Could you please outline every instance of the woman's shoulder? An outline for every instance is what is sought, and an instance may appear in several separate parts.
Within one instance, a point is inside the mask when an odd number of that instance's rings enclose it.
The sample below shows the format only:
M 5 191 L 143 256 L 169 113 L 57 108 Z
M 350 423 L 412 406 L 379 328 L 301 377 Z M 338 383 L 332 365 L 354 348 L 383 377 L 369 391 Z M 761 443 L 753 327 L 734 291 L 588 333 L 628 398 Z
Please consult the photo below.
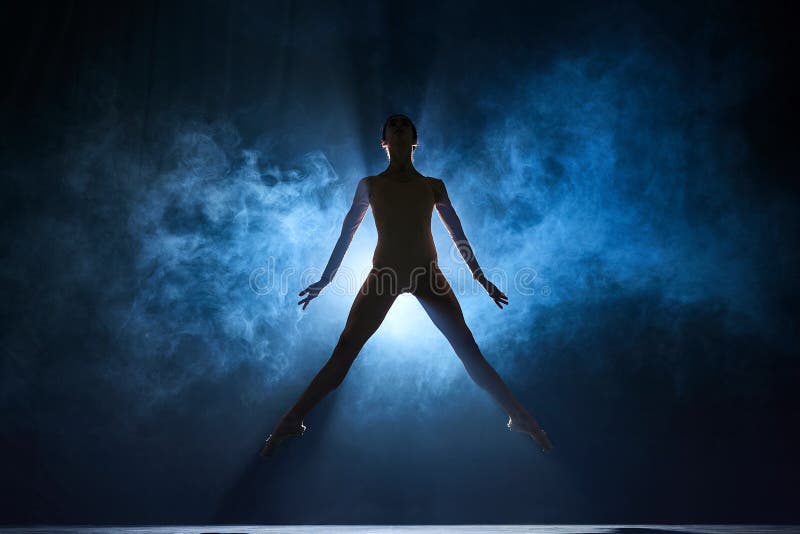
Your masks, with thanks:
M 434 177 L 425 177 L 434 194 L 434 199 L 437 204 L 448 196 L 447 195 L 444 181 L 442 179 Z
M 365 187 L 369 189 L 373 184 L 375 180 L 378 177 L 374 176 L 365 176 L 359 180 L 358 185 L 360 187 Z
M 433 187 L 440 190 L 444 188 L 445 187 L 445 183 L 442 179 L 435 177 L 425 177 L 425 178 L 431 185 Z

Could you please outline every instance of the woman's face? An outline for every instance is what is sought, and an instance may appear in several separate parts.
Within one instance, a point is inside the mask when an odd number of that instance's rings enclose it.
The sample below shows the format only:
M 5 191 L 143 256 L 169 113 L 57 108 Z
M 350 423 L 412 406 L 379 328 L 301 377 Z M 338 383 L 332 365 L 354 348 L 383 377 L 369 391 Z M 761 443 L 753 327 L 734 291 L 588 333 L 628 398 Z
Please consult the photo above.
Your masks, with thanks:
M 392 145 L 396 144 L 403 145 L 414 145 L 417 141 L 414 131 L 414 127 L 410 119 L 402 115 L 397 115 L 390 118 L 385 125 L 384 138 L 385 145 Z

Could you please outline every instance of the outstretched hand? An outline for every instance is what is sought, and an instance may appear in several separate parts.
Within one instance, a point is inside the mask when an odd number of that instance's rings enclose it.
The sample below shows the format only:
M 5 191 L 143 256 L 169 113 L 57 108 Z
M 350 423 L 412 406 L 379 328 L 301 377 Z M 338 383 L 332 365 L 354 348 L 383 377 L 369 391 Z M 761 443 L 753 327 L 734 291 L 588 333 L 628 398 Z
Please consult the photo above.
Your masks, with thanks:
M 484 288 L 500 309 L 503 309 L 503 305 L 508 305 L 508 297 L 490 281 L 481 274 L 477 278 L 477 280 Z
M 326 287 L 327 283 L 321 280 L 320 280 L 312 284 L 298 294 L 298 296 L 302 296 L 307 293 L 307 297 L 298 302 L 298 304 L 303 306 L 304 311 L 310 302 L 310 301 L 317 297 L 322 290 Z

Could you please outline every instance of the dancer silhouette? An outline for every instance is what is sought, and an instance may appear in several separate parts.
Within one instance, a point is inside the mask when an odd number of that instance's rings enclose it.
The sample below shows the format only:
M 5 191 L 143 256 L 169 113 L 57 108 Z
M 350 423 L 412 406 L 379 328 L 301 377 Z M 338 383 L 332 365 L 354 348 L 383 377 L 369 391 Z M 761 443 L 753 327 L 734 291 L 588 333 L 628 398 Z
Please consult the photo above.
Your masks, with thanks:
M 417 131 L 410 119 L 403 115 L 392 115 L 384 122 L 381 143 L 389 158 L 388 168 L 377 175 L 364 178 L 359 181 L 351 208 L 345 218 L 340 235 L 320 280 L 300 292 L 303 309 L 331 282 L 360 223 L 371 204 L 378 233 L 378 241 L 372 260 L 373 266 L 355 298 L 345 325 L 332 354 L 291 409 L 283 415 L 261 450 L 262 457 L 271 455 L 275 447 L 288 437 L 302 435 L 306 428 L 302 421 L 319 401 L 341 384 L 363 345 L 378 328 L 398 295 L 408 291 L 416 297 L 435 325 L 445 336 L 475 383 L 488 392 L 509 416 L 508 429 L 528 434 L 546 452 L 552 448 L 550 441 L 535 419 L 515 397 L 493 367 L 485 359 L 464 319 L 460 304 L 437 264 L 437 255 L 430 227 L 432 212 L 435 208 L 476 281 L 480 283 L 499 308 L 508 304 L 508 297 L 485 277 L 478 264 L 442 180 L 423 176 L 413 167 L 413 153 L 417 145 Z

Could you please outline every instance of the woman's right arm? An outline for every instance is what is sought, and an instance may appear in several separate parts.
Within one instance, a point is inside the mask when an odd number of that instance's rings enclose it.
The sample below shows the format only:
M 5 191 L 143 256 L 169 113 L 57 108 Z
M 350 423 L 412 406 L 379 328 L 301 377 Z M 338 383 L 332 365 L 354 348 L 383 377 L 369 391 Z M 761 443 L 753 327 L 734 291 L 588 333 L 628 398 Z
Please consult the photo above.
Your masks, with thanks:
M 369 206 L 369 194 L 367 178 L 363 178 L 358 183 L 351 207 L 344 219 L 339 237 L 326 266 L 320 280 L 299 293 L 299 297 L 308 294 L 308 296 L 297 304 L 303 304 L 304 310 L 309 302 L 319 294 L 321 290 L 331 282 L 336 273 L 353 238 L 355 233 L 364 217 Z
M 335 275 L 352 240 L 360 224 L 364 217 L 369 206 L 369 196 L 367 179 L 363 178 L 358 183 L 351 207 L 345 217 L 339 237 L 321 278 L 321 281 L 325 281 L 326 285 L 330 283 Z

